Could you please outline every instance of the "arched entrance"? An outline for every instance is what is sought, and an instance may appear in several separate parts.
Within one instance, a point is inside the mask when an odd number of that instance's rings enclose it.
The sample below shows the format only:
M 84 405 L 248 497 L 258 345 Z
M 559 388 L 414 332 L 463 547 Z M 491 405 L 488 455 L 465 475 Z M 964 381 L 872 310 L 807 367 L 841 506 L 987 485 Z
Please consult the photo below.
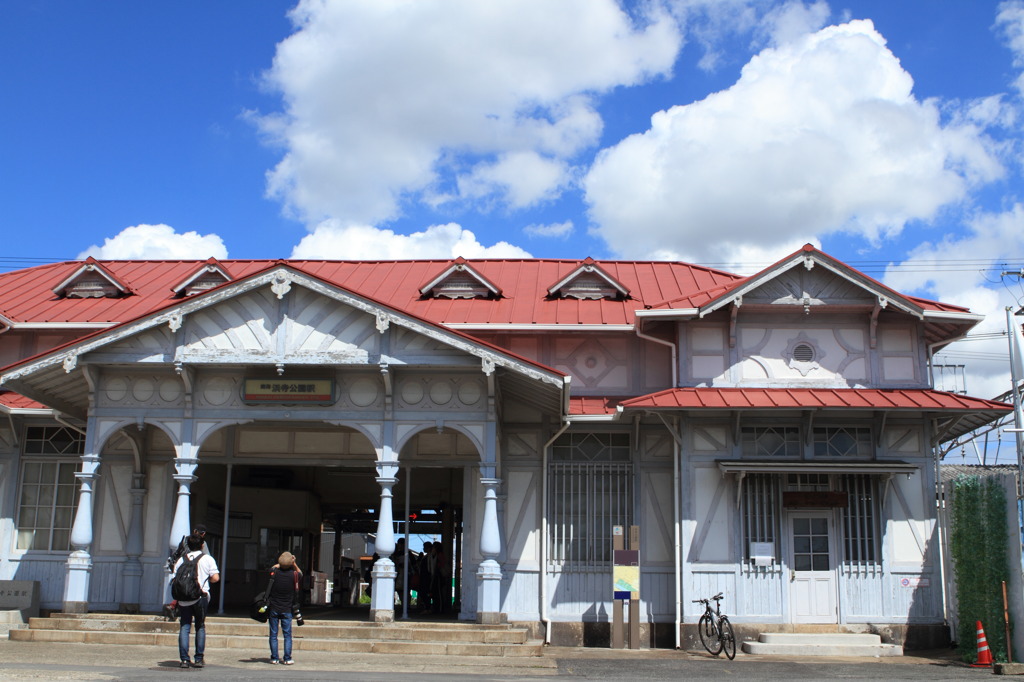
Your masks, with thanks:
M 307 577 L 306 601 L 316 607 L 369 610 L 370 570 L 380 514 L 381 492 L 374 460 L 375 450 L 367 438 L 353 428 L 321 423 L 266 423 L 229 426 L 209 436 L 202 445 L 189 505 L 192 524 L 206 525 L 208 544 L 223 572 L 223 591 L 212 594 L 216 609 L 231 611 L 243 608 L 264 588 L 263 577 L 282 550 L 294 552 Z M 429 603 L 433 616 L 474 618 L 474 611 L 463 604 L 463 585 L 474 580 L 472 572 L 463 571 L 465 500 L 479 484 L 479 455 L 471 439 L 453 428 L 435 428 L 412 434 L 403 446 L 393 493 L 392 531 L 396 539 L 405 539 L 406 554 L 391 557 L 400 570 L 395 580 L 395 617 L 419 616 Z M 419 569 L 424 542 L 441 543 L 442 567 L 429 585 Z

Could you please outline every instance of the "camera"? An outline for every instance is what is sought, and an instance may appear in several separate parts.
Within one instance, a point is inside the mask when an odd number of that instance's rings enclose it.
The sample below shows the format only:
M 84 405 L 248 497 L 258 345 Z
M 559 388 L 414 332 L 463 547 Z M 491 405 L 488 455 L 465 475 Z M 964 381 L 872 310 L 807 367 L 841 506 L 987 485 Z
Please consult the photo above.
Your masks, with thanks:
M 298 606 L 294 606 L 292 610 L 294 619 L 296 623 L 299 627 L 304 625 L 304 619 Z

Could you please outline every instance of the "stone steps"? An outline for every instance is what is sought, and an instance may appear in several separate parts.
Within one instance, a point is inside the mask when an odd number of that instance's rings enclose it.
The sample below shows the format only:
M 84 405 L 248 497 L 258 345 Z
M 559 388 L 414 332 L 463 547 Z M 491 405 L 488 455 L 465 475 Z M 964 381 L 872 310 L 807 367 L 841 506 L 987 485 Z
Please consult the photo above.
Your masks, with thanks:
M 356 621 L 307 620 L 303 627 L 293 626 L 293 649 L 299 650 L 400 654 L 517 657 L 542 655 L 543 642 L 530 639 L 526 628 L 507 625 L 479 625 L 467 623 L 437 623 L 421 622 L 371 623 Z M 27 629 L 11 630 L 8 637 L 15 641 L 88 643 L 93 644 L 175 646 L 178 638 L 178 624 L 155 616 L 99 614 L 54 614 L 47 618 L 31 618 Z M 239 618 L 209 617 L 207 621 L 207 646 L 236 649 L 266 649 L 268 625 Z
M 742 649 L 746 654 L 765 655 L 858 657 L 903 656 L 902 646 L 882 643 L 880 636 L 873 634 L 835 633 L 760 633 L 756 642 L 743 642 Z
M 24 621 L 22 614 L 20 610 L 0 610 L 0 640 L 12 630 L 28 628 L 28 626 Z

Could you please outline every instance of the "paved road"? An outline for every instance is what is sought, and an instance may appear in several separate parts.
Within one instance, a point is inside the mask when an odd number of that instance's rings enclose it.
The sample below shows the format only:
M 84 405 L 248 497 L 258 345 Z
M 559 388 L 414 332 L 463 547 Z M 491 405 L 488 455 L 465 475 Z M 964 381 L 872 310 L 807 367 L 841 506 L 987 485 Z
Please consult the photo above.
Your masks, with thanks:
M 213 680 L 314 680 L 410 682 L 467 682 L 476 680 L 522 682 L 555 678 L 617 681 L 698 679 L 739 680 L 983 680 L 992 674 L 991 670 L 970 668 L 955 662 L 948 652 L 937 652 L 929 656 L 876 659 L 800 659 L 739 655 L 734 662 L 701 654 L 660 650 L 635 652 L 550 647 L 541 658 L 502 659 L 483 657 L 363 655 L 344 655 L 326 652 L 300 652 L 293 667 L 269 665 L 267 652 L 250 650 L 208 650 L 206 669 L 179 669 L 176 650 L 164 647 L 37 643 L 0 640 L 0 680 L 164 680 L 185 678 L 192 682 L 204 677 Z

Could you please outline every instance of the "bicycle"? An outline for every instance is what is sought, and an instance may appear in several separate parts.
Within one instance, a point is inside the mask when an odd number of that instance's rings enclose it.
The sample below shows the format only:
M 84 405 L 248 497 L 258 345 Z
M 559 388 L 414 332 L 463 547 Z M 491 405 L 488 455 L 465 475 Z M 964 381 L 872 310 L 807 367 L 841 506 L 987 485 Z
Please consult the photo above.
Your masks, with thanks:
M 705 610 L 698 622 L 698 631 L 701 642 L 708 652 L 716 656 L 724 650 L 729 660 L 733 660 L 736 653 L 736 641 L 733 629 L 727 616 L 720 614 L 720 601 L 724 598 L 721 592 L 709 599 L 691 600 L 695 603 L 700 603 L 705 606 Z M 713 611 L 710 603 L 713 599 L 716 604 Z

